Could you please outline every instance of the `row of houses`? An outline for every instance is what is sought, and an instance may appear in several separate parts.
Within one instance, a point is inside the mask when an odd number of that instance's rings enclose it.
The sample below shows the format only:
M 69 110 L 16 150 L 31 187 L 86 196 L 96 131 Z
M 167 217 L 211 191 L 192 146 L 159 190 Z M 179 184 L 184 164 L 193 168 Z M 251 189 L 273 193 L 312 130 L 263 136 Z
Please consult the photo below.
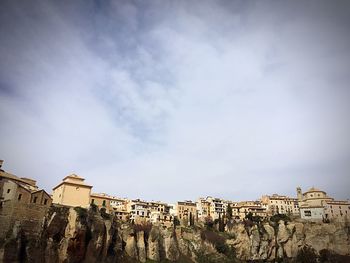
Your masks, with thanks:
M 105 194 L 90 193 L 92 186 L 85 184 L 83 178 L 73 174 L 68 176 L 58 185 L 54 188 L 53 201 L 55 203 L 73 206 L 88 206 L 92 204 L 96 205 L 100 208 L 104 208 L 109 213 L 113 213 L 119 218 L 124 220 L 128 219 L 135 220 L 148 220 L 152 222 L 160 221 L 164 223 L 171 223 L 175 217 L 180 220 L 206 220 L 208 217 L 214 220 L 224 216 L 230 206 L 233 219 L 242 220 L 249 214 L 263 218 L 278 214 L 285 214 L 301 218 L 307 220 L 345 220 L 350 212 L 350 205 L 349 201 L 338 201 L 328 196 L 325 192 L 313 187 L 303 194 L 300 187 L 297 188 L 297 197 L 292 197 L 275 194 L 262 196 L 260 200 L 252 201 L 244 201 L 236 202 L 213 197 L 200 198 L 195 202 L 190 200 L 180 201 L 175 204 L 169 204 L 158 201 L 146 201 L 138 199 L 132 200 L 112 196 Z M 80 198 L 75 198 L 78 194 Z M 84 191 L 85 196 L 81 195 Z
M 275 194 L 262 196 L 260 200 L 235 202 L 214 197 L 203 197 L 195 201 L 188 200 L 176 202 L 175 204 L 169 204 L 159 201 L 146 201 L 138 199 L 133 199 L 121 198 L 104 193 L 92 193 L 92 185 L 87 184 L 83 178 L 75 174 L 68 175 L 57 185 L 53 188 L 52 195 L 48 194 L 45 190 L 38 188 L 35 180 L 27 178 L 20 178 L 1 169 L 2 163 L 0 161 L 0 203 L 10 200 L 41 205 L 50 206 L 52 203 L 62 205 L 75 207 L 77 206 L 84 207 L 95 206 L 100 209 L 104 209 L 106 213 L 113 214 L 121 220 L 148 221 L 153 223 L 158 222 L 165 224 L 172 224 L 175 218 L 182 222 L 199 221 L 203 221 L 209 218 L 215 220 L 224 217 L 229 210 L 233 219 L 242 220 L 248 215 L 264 218 L 277 214 L 285 214 L 301 218 L 307 220 L 345 220 L 349 217 L 350 211 L 350 205 L 349 201 L 334 200 L 334 198 L 328 196 L 326 192 L 313 187 L 307 191 L 303 193 L 300 187 L 297 188 L 297 197 L 291 197 Z

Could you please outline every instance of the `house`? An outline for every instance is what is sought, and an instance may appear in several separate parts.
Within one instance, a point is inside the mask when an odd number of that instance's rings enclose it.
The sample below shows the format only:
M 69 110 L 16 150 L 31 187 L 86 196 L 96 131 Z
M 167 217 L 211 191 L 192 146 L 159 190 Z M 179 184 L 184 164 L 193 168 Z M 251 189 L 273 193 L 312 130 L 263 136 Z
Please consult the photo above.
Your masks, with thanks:
M 253 216 L 258 216 L 262 218 L 264 218 L 267 216 L 266 209 L 267 208 L 262 207 L 261 203 L 258 201 L 241 201 L 243 202 L 238 202 L 236 206 L 233 208 L 236 208 L 238 212 L 238 215 L 239 219 L 243 220 L 249 214 L 251 214 Z
M 176 207 L 176 214 L 179 220 L 188 220 L 192 219 L 196 221 L 197 219 L 197 204 L 189 200 L 185 200 L 187 201 L 181 201 L 177 202 Z
M 90 198 L 90 204 L 92 204 L 96 205 L 99 209 L 104 208 L 107 213 L 110 213 L 112 209 L 111 202 L 113 199 L 113 197 L 108 195 L 104 193 L 91 193 Z
M 339 201 L 334 200 L 330 201 L 326 201 L 324 205 L 324 216 L 326 220 L 330 220 L 345 221 L 350 219 L 350 203 L 349 201 L 341 200 Z
M 324 219 L 324 208 L 323 206 L 309 205 L 307 206 L 301 206 L 300 209 L 300 215 L 302 219 L 318 221 L 320 221 Z
M 31 193 L 31 203 L 47 206 L 51 206 L 52 202 L 52 198 L 51 197 L 46 191 L 42 189 L 42 190 L 35 191 Z
M 85 184 L 85 179 L 75 174 L 72 174 L 65 177 L 62 182 L 53 188 L 53 203 L 58 204 L 69 206 L 73 206 L 88 207 L 90 203 L 90 198 L 91 190 L 92 186 Z
M 300 212 L 300 216 L 302 219 L 314 221 L 319 221 L 324 220 L 325 216 L 324 209 L 325 203 L 328 201 L 333 201 L 333 198 L 329 197 L 326 192 L 318 189 L 314 187 L 311 188 L 307 191 L 303 193 L 300 187 L 297 187 L 297 195 L 299 204 Z
M 199 198 L 196 203 L 196 206 L 198 215 L 198 219 L 202 221 L 206 220 L 206 218 L 210 217 L 210 209 L 211 205 L 209 201 L 205 198 Z
M 275 194 L 271 195 L 265 195 L 261 197 L 261 201 L 262 207 L 265 207 L 268 215 L 283 214 L 295 215 L 299 215 L 300 212 L 299 209 L 298 199 L 296 198 L 286 196 L 282 195 Z
M 0 203 L 7 201 L 19 202 L 28 204 L 31 203 L 36 203 L 40 205 L 50 206 L 52 199 L 49 194 L 48 194 L 43 190 L 39 190 L 36 184 L 35 180 L 28 178 L 21 177 L 21 178 L 9 173 L 4 171 L 2 168 L 3 161 L 0 159 Z M 37 198 L 44 198 L 39 200 L 41 202 L 33 202 L 39 199 Z
M 130 200 L 127 204 L 127 212 L 131 213 L 130 214 L 130 219 L 133 220 L 139 220 L 148 221 L 148 219 L 150 215 L 149 205 L 148 202 L 140 200 L 141 199 L 137 199 L 133 200 Z

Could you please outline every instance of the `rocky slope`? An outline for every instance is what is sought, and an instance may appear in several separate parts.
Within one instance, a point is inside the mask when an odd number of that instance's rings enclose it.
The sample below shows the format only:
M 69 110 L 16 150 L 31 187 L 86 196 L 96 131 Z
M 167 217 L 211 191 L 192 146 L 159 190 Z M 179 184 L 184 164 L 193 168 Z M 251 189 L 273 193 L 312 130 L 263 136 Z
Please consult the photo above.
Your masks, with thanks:
M 341 255 L 350 255 L 350 228 L 344 224 L 324 224 L 293 222 L 280 222 L 274 225 L 270 223 L 262 223 L 258 225 L 245 226 L 244 224 L 234 224 L 222 234 L 212 230 L 206 230 L 197 227 L 193 228 L 182 227 L 170 228 L 165 228 L 161 226 L 121 224 L 106 215 L 101 216 L 99 212 L 63 207 L 52 207 L 40 223 L 39 231 L 32 231 L 26 228 L 26 222 L 19 219 L 13 224 L 7 232 L 6 237 L 0 240 L 0 262 L 111 262 L 157 262 L 166 260 L 180 262 L 242 262 L 255 260 L 274 261 L 281 258 L 296 258 L 300 249 L 305 246 L 314 248 L 316 252 L 326 250 Z

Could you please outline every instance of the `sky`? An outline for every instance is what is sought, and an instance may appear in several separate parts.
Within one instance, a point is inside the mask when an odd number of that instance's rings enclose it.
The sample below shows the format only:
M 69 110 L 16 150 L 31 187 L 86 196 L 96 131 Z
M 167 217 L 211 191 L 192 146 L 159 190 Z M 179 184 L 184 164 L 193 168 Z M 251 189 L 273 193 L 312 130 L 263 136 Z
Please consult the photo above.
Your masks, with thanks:
M 263 195 L 277 193 L 296 197 L 296 187 L 301 186 L 304 191 L 313 186 L 323 189 L 330 195 L 338 199 L 350 199 L 350 102 L 350 1 L 344 1 L 137 1 L 21 1 L 5 0 L 0 3 L 0 158 L 4 160 L 3 169 L 21 177 L 29 177 L 38 181 L 38 185 L 49 192 L 68 174 L 75 173 L 85 178 L 87 183 L 93 185 L 93 192 L 104 192 L 115 196 L 172 202 L 212 196 L 233 200 L 255 200 Z

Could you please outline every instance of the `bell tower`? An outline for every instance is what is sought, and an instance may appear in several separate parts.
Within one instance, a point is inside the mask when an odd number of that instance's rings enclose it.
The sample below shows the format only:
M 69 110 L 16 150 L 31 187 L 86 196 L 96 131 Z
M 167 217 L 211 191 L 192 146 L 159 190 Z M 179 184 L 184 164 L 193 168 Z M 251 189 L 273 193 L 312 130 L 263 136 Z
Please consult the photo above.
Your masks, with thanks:
M 297 198 L 299 202 L 301 202 L 303 198 L 302 197 L 302 191 L 300 187 L 298 187 L 296 188 L 297 192 Z

